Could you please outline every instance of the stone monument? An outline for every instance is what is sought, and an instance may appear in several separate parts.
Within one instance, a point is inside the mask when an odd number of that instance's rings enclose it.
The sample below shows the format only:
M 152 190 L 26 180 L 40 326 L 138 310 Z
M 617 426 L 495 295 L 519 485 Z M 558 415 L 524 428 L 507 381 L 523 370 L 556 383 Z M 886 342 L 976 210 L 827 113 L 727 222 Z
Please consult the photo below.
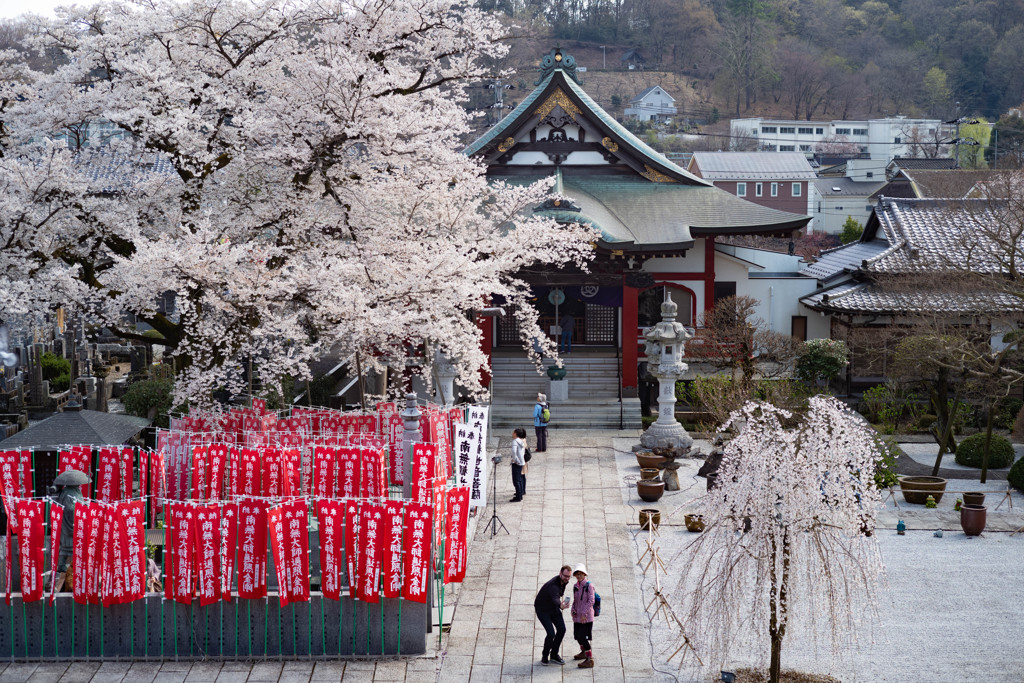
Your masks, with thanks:
M 693 336 L 692 332 L 682 324 L 676 321 L 678 307 L 668 294 L 661 306 L 662 321 L 644 330 L 645 346 L 649 372 L 658 380 L 659 386 L 658 404 L 659 408 L 659 418 L 646 430 L 641 438 L 641 445 L 646 448 L 688 448 L 694 442 L 685 429 L 676 419 L 674 414 L 676 381 L 684 375 L 689 366 L 682 361 L 685 348 L 685 341 Z

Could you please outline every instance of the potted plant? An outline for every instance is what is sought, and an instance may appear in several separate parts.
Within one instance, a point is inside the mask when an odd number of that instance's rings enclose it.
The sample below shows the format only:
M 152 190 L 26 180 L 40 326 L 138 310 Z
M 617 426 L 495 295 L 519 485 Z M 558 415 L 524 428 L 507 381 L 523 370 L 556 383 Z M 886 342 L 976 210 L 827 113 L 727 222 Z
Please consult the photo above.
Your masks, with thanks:
M 905 501 L 912 504 L 925 504 L 929 495 L 933 495 L 936 503 L 940 503 L 947 484 L 947 479 L 935 476 L 901 476 L 898 481 Z

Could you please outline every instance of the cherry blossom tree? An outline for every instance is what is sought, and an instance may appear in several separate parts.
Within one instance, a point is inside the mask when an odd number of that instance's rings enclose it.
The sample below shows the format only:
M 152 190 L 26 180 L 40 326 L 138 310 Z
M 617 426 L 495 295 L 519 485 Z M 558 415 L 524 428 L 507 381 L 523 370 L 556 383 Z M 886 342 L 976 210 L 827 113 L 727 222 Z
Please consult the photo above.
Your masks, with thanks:
M 802 620 L 810 633 L 830 637 L 834 655 L 858 629 L 861 615 L 874 613 L 876 587 L 883 572 L 874 531 L 880 493 L 872 482 L 878 453 L 869 429 L 833 397 L 811 397 L 809 409 L 800 424 L 790 426 L 792 415 L 767 403 L 749 402 L 722 427 L 740 432 L 726 446 L 715 487 L 697 504 L 707 528 L 683 549 L 671 567 L 683 567 L 671 600 L 677 604 L 690 642 L 704 662 L 724 665 L 732 652 L 747 651 L 769 656 L 771 682 L 780 680 L 782 643 L 793 621 Z
M 469 117 L 461 106 L 466 80 L 484 75 L 483 63 L 503 54 L 502 27 L 470 0 L 186 0 L 140 0 L 61 10 L 59 20 L 34 26 L 35 49 L 60 58 L 52 74 L 32 71 L 21 54 L 0 53 L 5 73 L 18 74 L 0 87 L 0 316 L 63 307 L 133 338 L 137 333 L 124 324 L 126 312 L 154 327 L 174 350 L 177 372 L 176 397 L 205 403 L 214 388 L 241 389 L 241 365 L 254 358 L 262 380 L 273 383 L 286 374 L 309 377 L 309 362 L 327 352 L 360 353 L 365 365 L 402 367 L 428 345 L 453 360 L 465 388 L 480 393 L 480 369 L 486 364 L 472 310 L 485 306 L 488 295 L 501 295 L 518 308 L 523 338 L 543 338 L 517 271 L 534 262 L 583 264 L 592 249 L 590 229 L 535 217 L 530 210 L 547 194 L 546 186 L 515 187 L 487 181 L 481 165 L 460 152 Z M 176 293 L 176 315 L 159 313 L 156 302 L 167 291 Z M 89 131 L 103 127 L 103 141 Z

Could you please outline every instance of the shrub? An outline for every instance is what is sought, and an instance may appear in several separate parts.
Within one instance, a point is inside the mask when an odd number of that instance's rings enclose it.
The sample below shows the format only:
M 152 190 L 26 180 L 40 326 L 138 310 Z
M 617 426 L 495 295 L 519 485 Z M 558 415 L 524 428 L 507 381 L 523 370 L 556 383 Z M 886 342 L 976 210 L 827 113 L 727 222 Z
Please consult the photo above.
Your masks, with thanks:
M 1016 461 L 1009 471 L 1007 478 L 1009 484 L 1020 491 L 1024 492 L 1024 457 Z
M 1024 401 L 1016 397 L 1004 397 L 996 404 L 996 414 L 994 418 L 994 426 L 1004 429 L 1012 429 L 1016 418 L 1018 414 L 1024 406 Z
M 642 428 L 645 432 L 649 427 L 649 426 L 657 420 L 657 416 L 641 416 Z
M 859 240 L 863 233 L 863 226 L 855 219 L 851 216 L 848 216 L 842 227 L 840 238 L 842 244 L 847 244 Z
M 876 433 L 874 439 L 879 452 L 879 457 L 876 461 L 876 468 L 873 481 L 878 489 L 887 488 L 898 484 L 898 477 L 896 469 L 897 459 L 902 453 L 895 439 L 884 437 Z
M 173 381 L 168 379 L 151 379 L 133 383 L 127 389 L 122 399 L 126 412 L 132 415 L 153 419 L 154 426 L 165 428 L 169 427 L 169 420 L 168 413 L 172 407 L 172 401 Z
M 955 461 L 960 465 L 970 467 L 981 467 L 984 451 L 985 433 L 980 433 L 964 438 L 956 448 Z M 998 434 L 992 434 L 991 439 L 989 461 L 988 468 L 1003 468 L 1009 466 L 1013 461 L 1015 455 L 1011 442 L 1005 437 Z
M 928 413 L 921 415 L 918 419 L 917 424 L 918 428 L 922 430 L 928 430 L 938 419 L 936 415 Z
M 809 384 L 814 383 L 819 379 L 827 381 L 838 375 L 848 363 L 849 351 L 844 341 L 831 339 L 813 339 L 803 343 L 796 364 L 796 374 L 799 379 Z
M 40 358 L 40 363 L 42 371 L 43 379 L 50 382 L 51 390 L 58 391 L 64 391 L 70 388 L 70 376 L 71 364 L 67 359 L 57 356 L 51 352 L 45 352 Z

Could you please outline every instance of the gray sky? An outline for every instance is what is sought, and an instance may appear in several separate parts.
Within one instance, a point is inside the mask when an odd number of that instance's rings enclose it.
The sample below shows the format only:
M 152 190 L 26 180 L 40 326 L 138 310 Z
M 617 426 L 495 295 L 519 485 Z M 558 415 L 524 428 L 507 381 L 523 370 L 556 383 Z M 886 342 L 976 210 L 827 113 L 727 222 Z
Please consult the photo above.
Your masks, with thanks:
M 59 5 L 68 5 L 77 4 L 72 0 L 0 0 L 0 18 L 12 18 L 25 13 L 31 13 L 38 14 L 53 17 L 53 8 Z

